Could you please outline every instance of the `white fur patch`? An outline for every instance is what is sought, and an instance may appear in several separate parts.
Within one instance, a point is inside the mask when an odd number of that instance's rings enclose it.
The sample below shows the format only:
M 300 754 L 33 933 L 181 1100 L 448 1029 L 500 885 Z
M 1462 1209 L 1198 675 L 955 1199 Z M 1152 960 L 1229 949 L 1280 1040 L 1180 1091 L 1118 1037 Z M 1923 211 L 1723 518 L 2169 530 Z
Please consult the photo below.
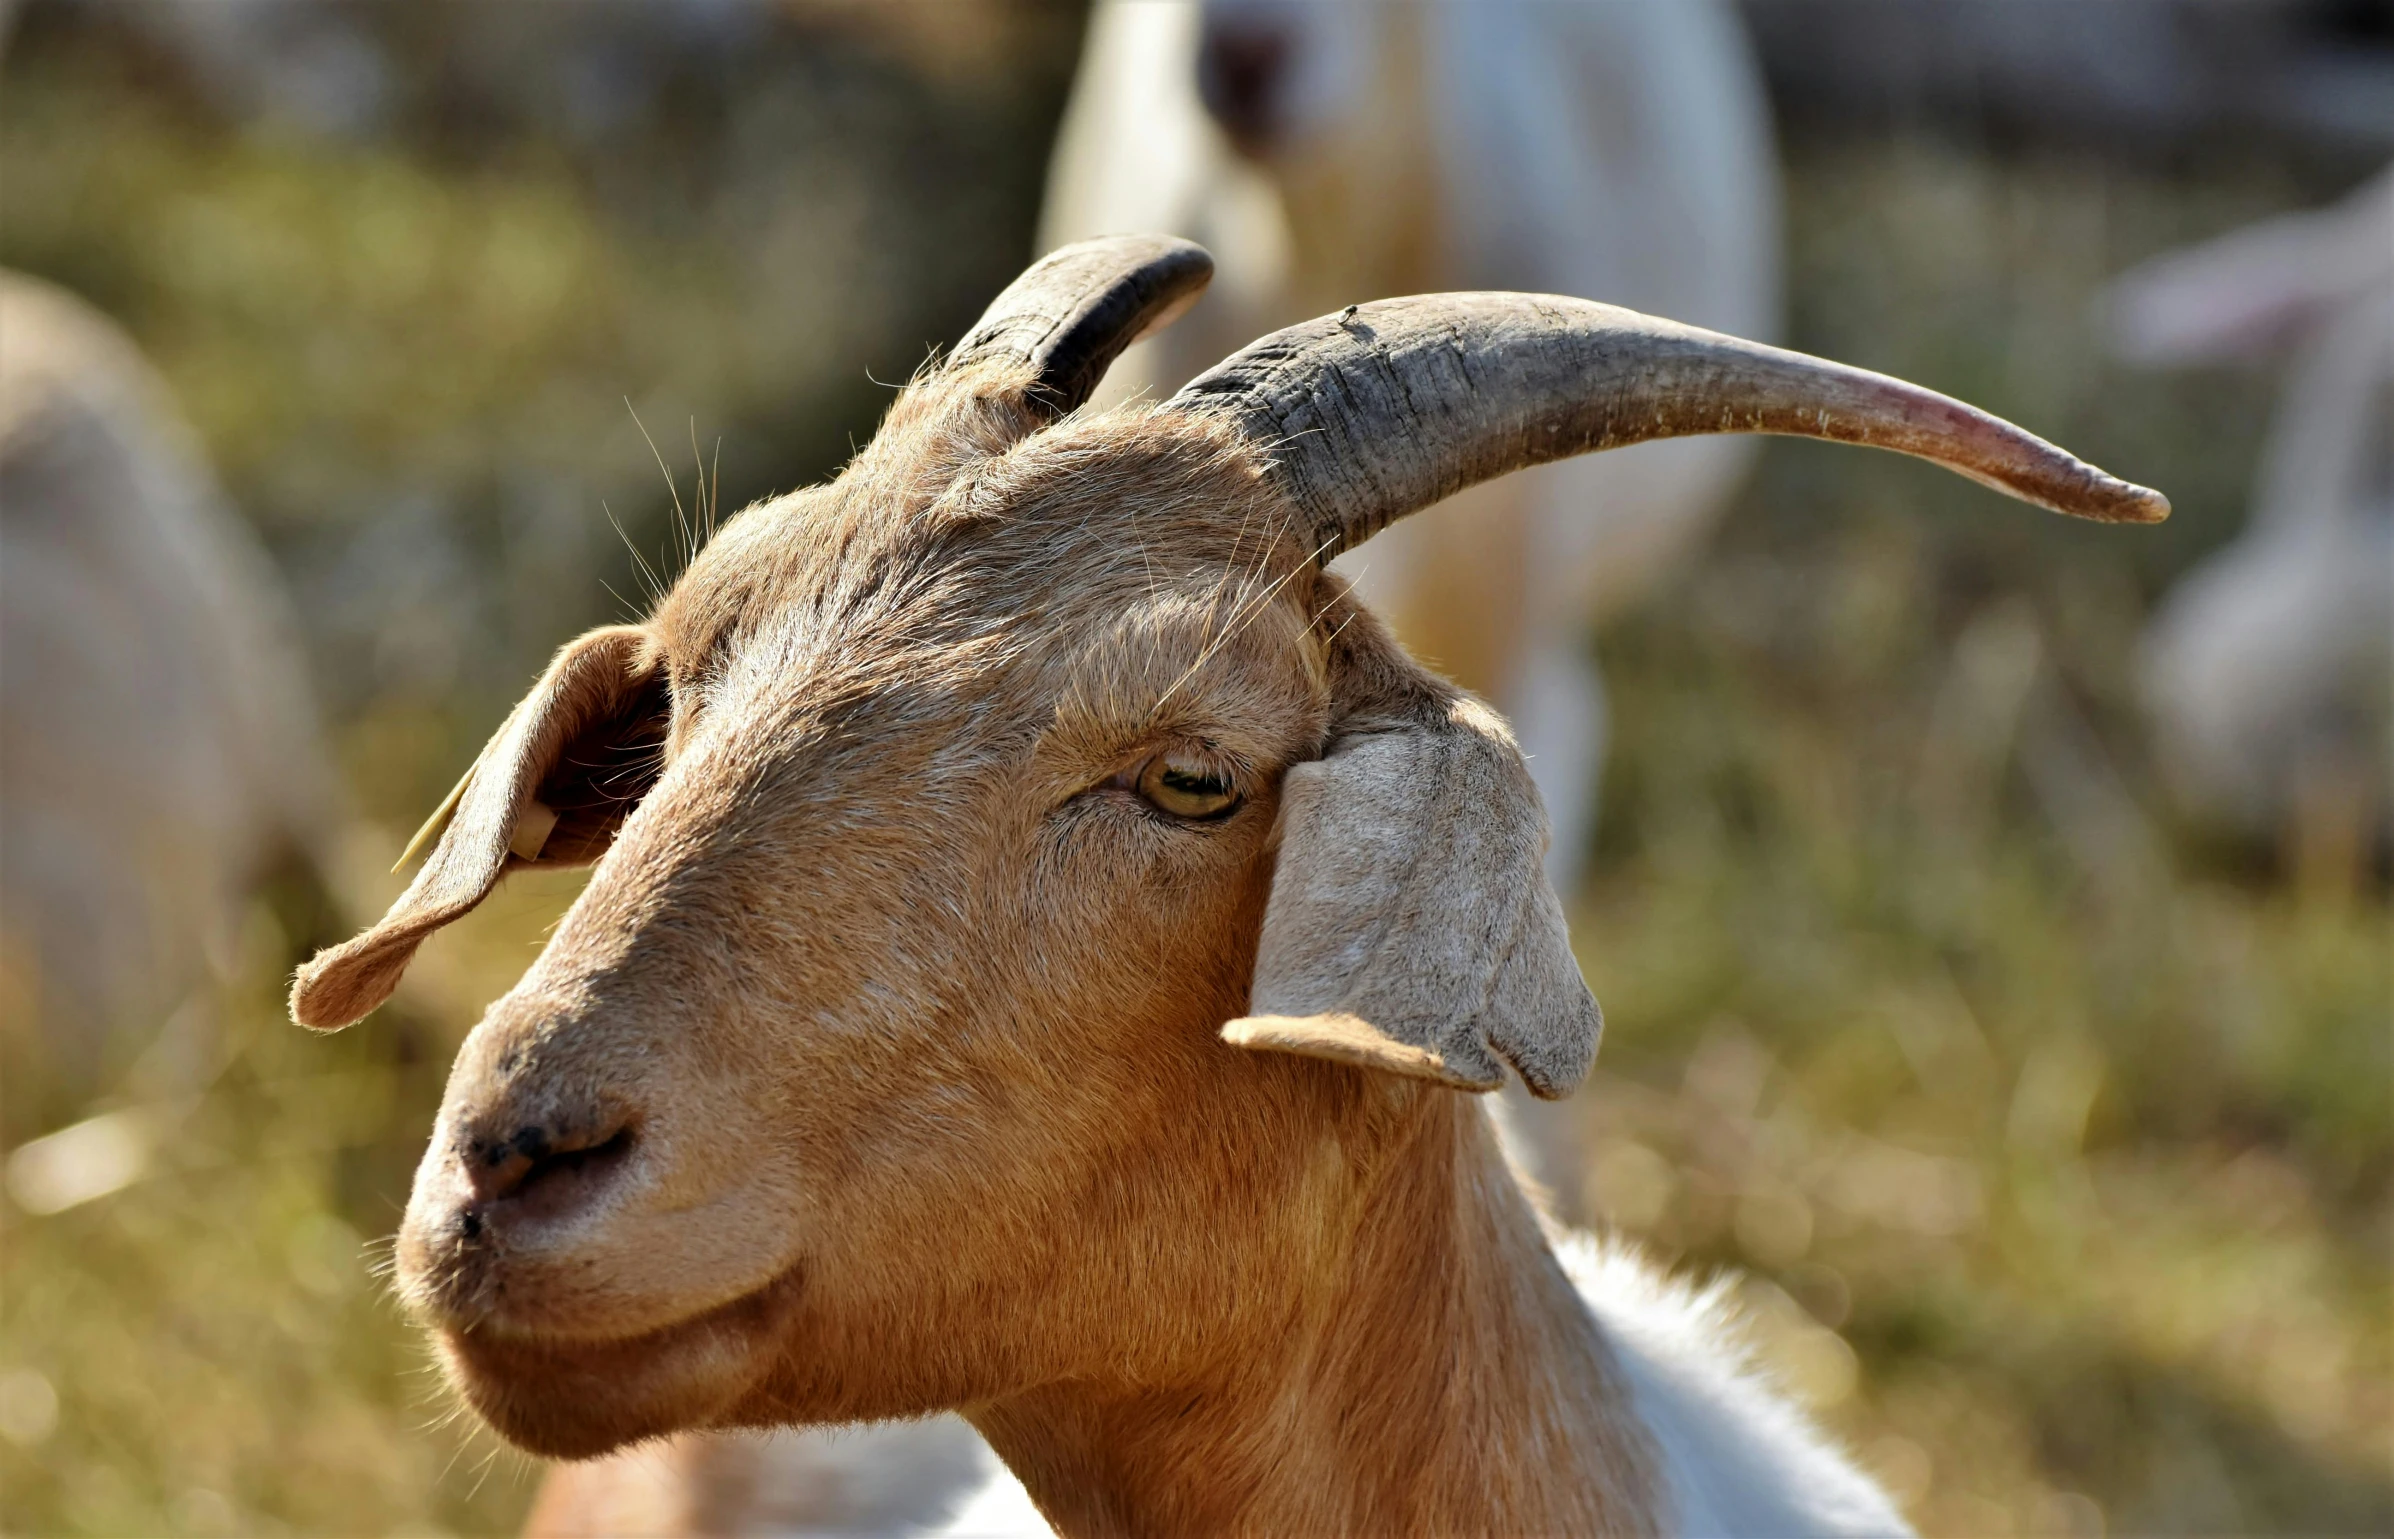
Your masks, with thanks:
M 1554 1235 L 1558 1256 L 1604 1332 L 1631 1383 L 1634 1407 L 1659 1450 L 1667 1502 L 1662 1532 L 1686 1536 L 1768 1535 L 1778 1539 L 1810 1539 L 1814 1536 L 1907 1535 L 1913 1531 L 1884 1492 L 1841 1453 L 1755 1364 L 1727 1297 L 1726 1283 L 1696 1291 L 1660 1272 L 1624 1243 L 1580 1233 Z

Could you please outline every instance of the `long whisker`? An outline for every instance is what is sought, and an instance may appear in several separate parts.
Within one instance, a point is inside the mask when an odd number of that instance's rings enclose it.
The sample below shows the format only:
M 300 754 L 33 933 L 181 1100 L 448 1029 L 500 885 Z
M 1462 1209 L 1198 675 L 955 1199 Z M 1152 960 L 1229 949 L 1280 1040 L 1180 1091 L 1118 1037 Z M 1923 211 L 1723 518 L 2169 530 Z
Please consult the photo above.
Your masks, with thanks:
M 635 562 L 637 571 L 652 606 L 662 601 L 665 592 L 662 579 L 635 544 L 607 504 L 602 503 L 602 509 Z
M 1296 563 L 1252 600 L 1242 605 L 1234 615 L 1231 625 L 1222 632 L 1157 700 L 1150 714 L 1156 713 L 1216 655 L 1262 612 L 1263 607 L 1302 570 L 1315 561 L 1336 542 L 1334 537 L 1319 544 L 1305 562 Z
M 672 506 L 677 537 L 687 542 L 689 522 L 674 478 L 662 455 L 632 406 L 627 395 L 624 400 L 637 428 L 646 442 L 667 485 Z

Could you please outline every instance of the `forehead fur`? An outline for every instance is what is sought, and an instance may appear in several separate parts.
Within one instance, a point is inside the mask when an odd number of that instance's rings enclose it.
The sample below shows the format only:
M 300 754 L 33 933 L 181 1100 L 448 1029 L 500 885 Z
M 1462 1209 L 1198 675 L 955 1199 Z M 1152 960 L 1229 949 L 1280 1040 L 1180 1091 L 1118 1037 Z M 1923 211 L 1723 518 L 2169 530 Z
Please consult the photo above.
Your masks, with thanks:
M 873 646 L 848 661 L 864 667 L 895 643 L 969 652 L 1007 651 L 1116 620 L 1129 596 L 1229 599 L 1261 582 L 1276 587 L 1308 563 L 1283 500 L 1265 483 L 1256 453 L 1219 421 L 1143 406 L 1074 416 L 1047 426 L 1021 404 L 1020 385 L 1009 370 L 984 368 L 929 376 L 903 392 L 872 442 L 834 482 L 753 506 L 736 516 L 692 565 L 651 618 L 653 643 L 678 674 L 697 674 L 763 637 L 799 631 Z

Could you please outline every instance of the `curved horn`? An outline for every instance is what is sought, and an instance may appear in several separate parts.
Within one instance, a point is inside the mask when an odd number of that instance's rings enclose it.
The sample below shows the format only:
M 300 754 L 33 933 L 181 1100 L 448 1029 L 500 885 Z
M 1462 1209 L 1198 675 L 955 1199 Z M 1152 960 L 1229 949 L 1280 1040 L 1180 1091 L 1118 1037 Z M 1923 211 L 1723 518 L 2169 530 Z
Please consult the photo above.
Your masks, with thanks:
M 2029 433 L 1964 403 L 1890 377 L 1585 300 L 1510 293 L 1455 293 L 1382 300 L 1294 326 L 1253 343 L 1185 386 L 1168 405 L 1232 418 L 1247 437 L 1273 448 L 1273 477 L 1301 508 L 1326 560 L 1402 516 L 1485 480 L 1530 465 L 1652 439 L 1727 432 L 1787 434 L 1861 444 L 1916 455 L 2054 512 L 2109 522 L 2153 523 L 2166 518 L 2170 505 L 2159 493 L 2118 480 Z
M 1049 417 L 1060 416 L 1085 402 L 1119 354 L 1140 337 L 1165 325 L 1193 304 L 1212 276 L 1213 259 L 1202 247 L 1170 236 L 1108 236 L 1061 247 L 1032 265 L 997 297 L 947 360 L 950 369 L 997 357 L 1030 363 L 1038 373 L 1030 397 Z

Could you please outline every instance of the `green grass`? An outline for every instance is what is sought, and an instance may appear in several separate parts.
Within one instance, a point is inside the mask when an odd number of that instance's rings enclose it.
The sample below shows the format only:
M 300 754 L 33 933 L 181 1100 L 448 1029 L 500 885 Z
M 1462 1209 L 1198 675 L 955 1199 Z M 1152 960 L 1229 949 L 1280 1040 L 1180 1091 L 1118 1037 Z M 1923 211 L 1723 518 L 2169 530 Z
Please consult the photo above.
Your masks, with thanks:
M 0 1443 L 0 1525 L 17 1534 L 503 1532 L 521 1515 L 523 1461 L 448 1416 L 436 1379 L 374 1270 L 371 1240 L 390 1233 L 441 1077 L 445 1050 L 404 1017 L 335 1040 L 310 1039 L 280 1015 L 278 980 L 287 946 L 261 912 L 241 985 L 215 1000 L 217 1075 L 189 1113 L 167 1123 L 148 1177 L 104 1199 L 42 1218 L 11 1210 L 0 1268 L 0 1335 L 9 1369 L 41 1373 L 60 1402 L 54 1432 Z

